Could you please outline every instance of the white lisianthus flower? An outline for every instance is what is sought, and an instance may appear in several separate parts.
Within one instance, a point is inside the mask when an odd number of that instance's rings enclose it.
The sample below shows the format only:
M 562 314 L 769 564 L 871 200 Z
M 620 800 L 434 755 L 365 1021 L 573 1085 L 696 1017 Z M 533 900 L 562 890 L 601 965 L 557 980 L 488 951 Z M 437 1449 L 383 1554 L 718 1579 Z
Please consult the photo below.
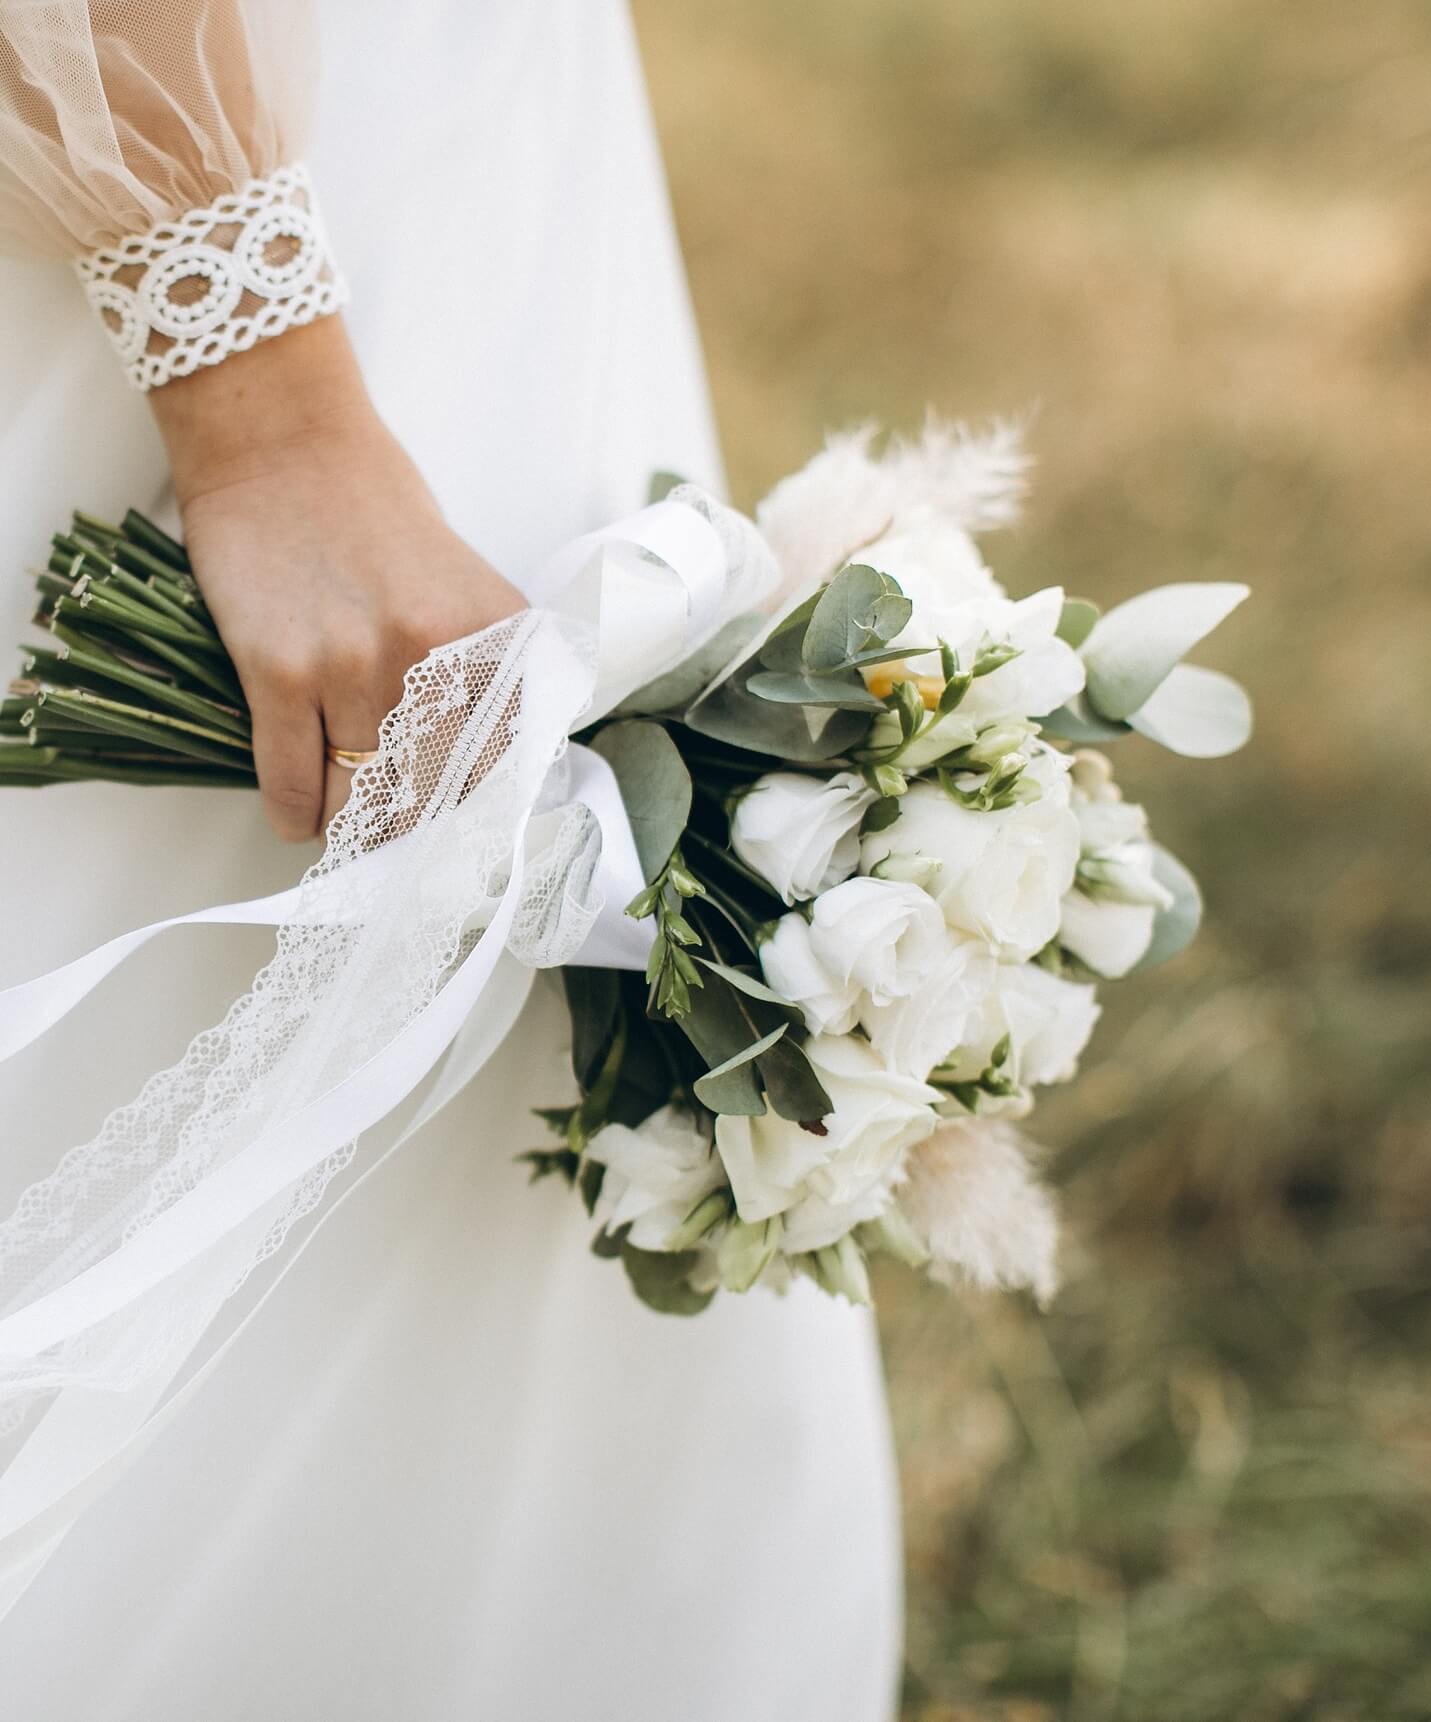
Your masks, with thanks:
M 940 928 L 937 943 L 937 960 L 918 991 L 882 1004 L 865 1002 L 859 1018 L 877 1052 L 891 1068 L 923 1080 L 960 1048 L 986 1042 L 986 1055 L 999 1036 L 996 995 L 997 965 L 984 942 Z M 996 1029 L 989 1039 L 990 1025 Z
M 912 774 L 923 770 L 954 752 L 972 746 L 980 737 L 980 726 L 977 721 L 957 709 L 931 721 L 912 739 L 905 742 L 897 711 L 887 710 L 875 716 L 865 746 L 874 751 L 898 749 L 893 759 L 900 769 Z
M 1003 1028 L 1010 1036 L 1012 1074 L 1025 1089 L 1071 1079 L 1100 1014 L 1093 986 L 1069 981 L 1033 964 L 1001 965 L 996 987 Z
M 607 1167 L 596 1212 L 612 1231 L 629 1224 L 631 1242 L 641 1249 L 660 1251 L 693 1210 L 726 1182 L 721 1159 L 685 1110 L 667 1105 L 635 1127 L 609 1123 L 592 1137 L 585 1152 Z
M 1070 806 L 1064 757 L 1045 746 L 1031 746 L 1025 777 L 1039 789 L 1038 799 L 997 811 L 968 810 L 936 784 L 916 783 L 902 799 L 900 816 L 890 825 L 863 838 L 860 870 L 883 877 L 924 879 L 952 928 L 985 939 L 1004 960 L 1022 961 L 1032 956 L 1058 933 L 1061 900 L 1072 886 L 1079 855 L 1079 828 Z M 929 863 L 938 863 L 931 877 Z
M 815 1033 L 844 1034 L 853 1027 L 863 1001 L 884 1005 L 919 988 L 939 958 L 944 928 L 938 905 L 916 885 L 856 877 L 821 894 L 810 907 L 808 920 L 800 913 L 783 916 L 760 950 L 762 968 L 768 985 L 803 1010 L 807 1025 Z
M 958 716 L 983 724 L 1005 719 L 1036 718 L 1056 710 L 1084 688 L 1085 668 L 1077 652 L 1056 634 L 1065 601 L 1062 588 L 1047 588 L 1019 601 L 996 595 L 952 600 L 942 598 L 930 587 L 920 586 L 906 593 L 915 607 L 910 621 L 890 645 L 931 648 L 943 641 L 956 652 L 962 671 L 972 670 L 982 646 L 1007 646 L 1015 652 L 1007 662 L 974 680 L 957 709 Z M 917 652 L 906 661 L 909 671 L 932 676 L 941 674 L 938 655 Z M 879 675 L 879 666 L 866 674 Z
M 1073 755 L 1071 805 L 1080 827 L 1081 856 L 1075 886 L 1064 899 L 1059 937 L 1062 945 L 1091 969 L 1110 978 L 1126 975 L 1149 948 L 1158 911 L 1170 907 L 1174 898 L 1153 872 L 1155 857 L 1142 807 L 1123 801 L 1105 757 L 1088 749 Z
M 999 1120 L 969 1119 L 950 1122 L 915 1147 L 908 1158 L 908 1178 L 898 1192 L 898 1206 L 929 1253 L 931 1276 L 947 1283 L 963 1276 L 982 1289 L 1028 1288 L 1044 1304 L 1056 1290 L 1057 1223 L 1051 1199 L 1034 1179 L 1025 1142 L 1013 1128 Z
M 769 883 L 787 905 L 813 897 L 848 878 L 858 862 L 860 822 L 875 796 L 857 775 L 843 771 L 824 778 L 789 771 L 766 774 L 737 802 L 731 821 L 731 844 L 738 857 Z
M 937 1089 L 888 1069 L 865 1041 L 848 1035 L 811 1037 L 804 1049 L 834 1108 L 823 1120 L 823 1135 L 769 1112 L 756 1118 L 722 1114 L 715 1121 L 716 1145 L 735 1196 L 739 1217 L 748 1224 L 786 1212 L 785 1251 L 824 1247 L 883 1204 L 910 1146 L 932 1130 L 938 1121 L 931 1108 L 941 1097 Z M 788 1212 L 812 1196 L 828 1207 L 817 1227 L 801 1223 L 791 1243 Z
M 1002 1071 L 1019 1086 L 1016 1096 L 980 1101 L 981 1109 L 1021 1116 L 1030 1109 L 1029 1088 L 1070 1079 L 1100 1014 L 1093 986 L 1066 980 L 1034 964 L 995 964 L 991 986 L 971 1008 L 965 1020 L 962 1041 L 944 1061 L 941 1074 L 959 1082 L 974 1082 L 989 1068 L 995 1048 L 1007 1037 L 1010 1049 Z

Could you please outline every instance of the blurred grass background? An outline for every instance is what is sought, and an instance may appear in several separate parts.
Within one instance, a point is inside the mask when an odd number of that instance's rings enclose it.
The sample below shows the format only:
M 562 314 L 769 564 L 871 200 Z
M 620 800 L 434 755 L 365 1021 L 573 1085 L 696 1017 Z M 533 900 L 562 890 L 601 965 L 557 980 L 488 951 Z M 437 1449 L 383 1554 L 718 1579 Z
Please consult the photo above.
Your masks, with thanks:
M 1196 947 L 1169 970 L 1115 987 L 1081 1080 L 1037 1118 L 1067 1213 L 1066 1289 L 1050 1315 L 886 1278 L 880 1296 L 909 1527 L 907 1722 L 1398 1722 L 1431 1717 L 1431 748 L 1431 14 L 1423 0 L 1081 0 L 639 0 L 636 7 L 738 500 L 747 505 L 815 449 L 825 429 L 866 418 L 912 427 L 928 404 L 973 419 L 1035 406 L 1036 484 L 1024 526 L 984 545 L 1012 589 L 1056 582 L 1106 603 L 1161 580 L 1247 578 L 1255 597 L 1202 655 L 1247 682 L 1259 706 L 1255 744 L 1236 761 L 1193 763 L 1123 743 L 1119 773 L 1206 885 L 1210 919 Z

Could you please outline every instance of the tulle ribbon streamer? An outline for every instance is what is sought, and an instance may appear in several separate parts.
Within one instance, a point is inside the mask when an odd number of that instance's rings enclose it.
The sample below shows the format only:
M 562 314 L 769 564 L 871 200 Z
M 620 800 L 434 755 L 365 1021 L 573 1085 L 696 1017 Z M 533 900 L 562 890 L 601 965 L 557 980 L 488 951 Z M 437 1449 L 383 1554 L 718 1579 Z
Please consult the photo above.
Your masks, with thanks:
M 663 502 L 563 548 L 525 582 L 532 610 L 432 655 L 385 726 L 378 761 L 356 774 L 353 799 L 402 807 L 421 747 L 433 685 L 481 690 L 450 719 L 453 772 L 468 773 L 479 754 L 489 774 L 468 791 L 436 774 L 435 811 L 414 816 L 413 829 L 376 847 L 361 840 L 361 810 L 335 823 L 324 859 L 292 891 L 179 916 L 120 936 L 50 973 L 0 993 L 0 1060 L 53 1028 L 132 953 L 178 925 L 274 925 L 282 940 L 338 940 L 333 982 L 246 1089 L 225 1090 L 211 1142 L 192 1140 L 211 1117 L 183 1065 L 155 1076 L 76 1159 L 75 1190 L 87 1195 L 87 1153 L 111 1183 L 98 1215 L 46 1242 L 41 1185 L 0 1229 L 0 1272 L 17 1261 L 0 1314 L 0 1414 L 10 1407 L 23 1440 L 0 1479 L 0 1616 L 13 1606 L 72 1524 L 188 1405 L 327 1219 L 481 1070 L 518 1017 L 536 966 L 569 962 L 631 969 L 644 965 L 650 933 L 622 913 L 643 882 L 628 819 L 609 766 L 566 737 L 696 650 L 735 615 L 760 606 L 775 573 L 750 524 L 689 486 Z M 378 998 L 392 907 L 412 904 L 435 926 L 467 917 L 460 945 L 409 977 L 410 1009 Z M 308 1211 L 318 1216 L 236 1329 L 195 1366 L 198 1349 L 223 1303 Z M 320 1210 L 327 1185 L 356 1141 L 391 1115 L 437 1071 L 420 1105 L 360 1178 Z M 146 1105 L 182 1176 L 166 1187 L 99 1149 L 144 1140 Z M 214 1033 L 263 1053 L 263 1012 L 280 1009 L 259 984 Z

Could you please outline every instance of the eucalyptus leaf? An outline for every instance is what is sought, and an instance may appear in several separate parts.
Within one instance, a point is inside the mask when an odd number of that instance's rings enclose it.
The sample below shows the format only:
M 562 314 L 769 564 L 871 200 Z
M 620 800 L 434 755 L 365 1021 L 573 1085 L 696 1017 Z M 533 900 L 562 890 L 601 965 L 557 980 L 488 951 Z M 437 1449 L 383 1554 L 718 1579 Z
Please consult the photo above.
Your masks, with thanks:
M 773 1047 L 786 1034 L 788 1025 L 782 1022 L 773 1030 L 697 1080 L 694 1086 L 696 1097 L 714 1112 L 732 1112 L 742 1115 L 750 1115 L 745 1108 L 746 1087 L 740 1080 L 740 1073 Z
M 761 1031 L 741 1006 L 738 994 L 717 977 L 712 983 L 692 995 L 691 1008 L 678 1025 L 709 1071 L 730 1064 L 730 1075 L 722 1091 L 724 1111 L 757 1117 L 766 1110 L 754 1065 L 738 1063 L 738 1056 Z
M 662 872 L 689 821 L 692 796 L 691 778 L 675 744 L 661 724 L 643 720 L 623 720 L 601 728 L 590 744 L 612 767 L 627 811 L 645 879 L 650 883 Z
M 1246 691 L 1231 677 L 1199 666 L 1177 665 L 1129 721 L 1135 730 L 1172 751 L 1193 758 L 1217 758 L 1233 753 L 1246 744 L 1252 732 L 1252 709 Z
M 711 959 L 697 957 L 697 961 L 706 969 L 749 997 L 759 1001 L 787 1014 L 795 1022 L 803 1023 L 803 1014 L 797 1006 L 758 980 L 737 969 Z
M 586 1091 L 595 1082 L 610 1046 L 620 1008 L 620 976 L 617 970 L 572 966 L 562 967 L 561 975 L 572 1026 L 572 1067 L 578 1084 Z
M 830 675 L 801 675 L 762 671 L 751 676 L 747 684 L 750 693 L 761 699 L 775 703 L 878 713 L 885 709 L 884 702 L 869 692 L 857 674 L 841 678 Z
M 826 586 L 815 607 L 804 636 L 801 658 L 811 672 L 827 671 L 845 667 L 859 654 L 888 645 L 909 622 L 913 608 L 894 580 L 871 567 L 855 563 L 841 570 Z
M 804 1050 L 788 1036 L 780 1040 L 758 1059 L 757 1064 L 770 1107 L 780 1117 L 797 1122 L 816 1122 L 833 1112 L 833 1103 L 817 1077 Z
M 694 732 L 789 763 L 818 763 L 848 752 L 864 741 L 873 720 L 872 714 L 837 709 L 785 706 L 751 695 L 738 675 L 719 684 L 689 708 L 684 721 Z
M 617 717 L 680 712 L 705 689 L 720 672 L 755 636 L 762 625 L 762 619 L 752 614 L 733 618 L 694 654 L 671 670 L 629 695 L 616 709 Z
M 668 471 L 658 470 L 652 474 L 648 488 L 648 505 L 653 505 L 665 500 L 671 492 L 688 482 L 683 476 Z
M 1186 948 L 1197 932 L 1202 916 L 1202 897 L 1195 879 L 1175 856 L 1159 845 L 1153 844 L 1152 874 L 1172 895 L 1174 900 L 1169 908 L 1157 910 L 1150 946 L 1132 972 L 1137 972 L 1166 962 Z
M 760 667 L 794 674 L 802 670 L 803 664 L 802 651 L 807 626 L 824 592 L 823 586 L 804 600 L 776 623 L 760 646 L 757 655 Z M 750 663 L 745 669 L 752 670 L 757 666 Z
M 1100 615 L 1100 608 L 1089 600 L 1066 596 L 1056 632 L 1057 637 L 1076 649 L 1084 643 Z
M 1090 703 L 1099 714 L 1110 719 L 1127 719 L 1143 705 L 1183 656 L 1247 597 L 1249 588 L 1239 583 L 1175 583 L 1142 593 L 1099 618 L 1082 646 Z
M 652 1309 L 664 1314 L 697 1315 L 709 1305 L 715 1290 L 700 1292 L 691 1287 L 690 1278 L 700 1259 L 697 1251 L 655 1252 L 642 1250 L 627 1242 L 621 1247 L 621 1260 L 637 1296 Z
M 1080 693 L 1062 707 L 1036 721 L 1044 734 L 1079 743 L 1091 743 L 1113 740 L 1130 733 L 1130 725 L 1124 722 L 1105 719 L 1092 709 L 1086 696 Z

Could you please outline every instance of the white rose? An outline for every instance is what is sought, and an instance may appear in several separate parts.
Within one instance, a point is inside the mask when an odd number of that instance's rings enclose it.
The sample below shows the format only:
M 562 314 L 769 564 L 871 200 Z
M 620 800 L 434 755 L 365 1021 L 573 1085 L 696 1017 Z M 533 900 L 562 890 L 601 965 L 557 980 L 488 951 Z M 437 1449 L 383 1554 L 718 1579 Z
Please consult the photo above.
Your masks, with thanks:
M 1079 855 L 1079 826 L 1068 805 L 1068 788 L 1062 757 L 1046 747 L 1033 747 L 1026 776 L 1040 788 L 1038 799 L 997 811 L 967 810 L 936 784 L 918 783 L 902 798 L 900 816 L 889 826 L 864 838 L 861 853 L 862 872 L 927 879 L 926 889 L 938 900 L 949 926 L 985 939 L 1007 960 L 1026 960 L 1050 941 L 1058 931 L 1061 900 L 1072 886 Z M 938 872 L 930 876 L 930 863 L 938 863 Z
M 633 1128 L 609 1123 L 592 1138 L 585 1152 L 606 1167 L 597 1212 L 611 1230 L 631 1225 L 630 1239 L 638 1248 L 658 1251 L 703 1199 L 726 1183 L 722 1161 L 686 1111 L 667 1105 Z
M 780 771 L 762 777 L 737 803 L 731 820 L 731 842 L 736 855 L 770 884 L 787 905 L 813 897 L 848 878 L 858 862 L 860 823 L 875 797 L 858 776 L 846 771 L 825 778 Z
M 771 936 L 761 944 L 760 959 L 766 983 L 783 997 L 801 1008 L 807 1027 L 815 1034 L 846 1034 L 857 1021 L 862 990 L 856 982 L 827 970 L 814 949 L 811 926 L 802 913 L 790 913 L 780 918 Z
M 852 1028 L 864 998 L 881 1005 L 918 989 L 939 958 L 944 925 L 937 904 L 915 885 L 857 877 L 821 894 L 810 908 L 808 923 L 803 914 L 784 915 L 760 951 L 765 980 L 784 997 L 801 1006 L 808 1026 L 816 1033 L 844 1034 Z
M 866 1003 L 859 1018 L 877 1052 L 892 1069 L 923 1079 L 959 1048 L 986 1039 L 990 1050 L 1001 1030 L 987 1037 L 998 966 L 982 941 L 940 929 L 938 962 L 917 992 L 881 1005 Z
M 891 1180 L 898 1175 L 907 1149 L 935 1127 L 937 1120 L 931 1108 L 941 1098 L 937 1089 L 886 1068 L 868 1043 L 852 1036 L 812 1036 L 804 1049 L 834 1108 L 823 1120 L 823 1136 L 770 1112 L 754 1117 L 719 1114 L 715 1124 L 716 1144 L 735 1196 L 739 1218 L 751 1223 L 794 1208 L 808 1196 L 818 1197 L 830 1210 L 818 1230 L 825 1234 L 819 1243 L 782 1244 L 785 1249 L 823 1247 L 867 1214 L 865 1210 L 886 1200 Z M 802 1224 L 795 1236 L 802 1241 L 812 1229 Z
M 1154 875 L 1154 850 L 1148 839 L 1144 809 L 1123 801 L 1105 757 L 1091 750 L 1075 753 L 1071 772 L 1072 808 L 1080 827 L 1081 854 L 1076 885 L 1064 899 L 1059 937 L 1062 945 L 1095 972 L 1112 978 L 1127 974 L 1149 949 L 1158 911 L 1172 906 L 1173 896 Z
M 930 896 L 913 884 L 869 878 L 853 878 L 819 896 L 811 909 L 811 943 L 825 969 L 856 984 L 878 1005 L 916 990 L 939 959 L 942 918 Z

